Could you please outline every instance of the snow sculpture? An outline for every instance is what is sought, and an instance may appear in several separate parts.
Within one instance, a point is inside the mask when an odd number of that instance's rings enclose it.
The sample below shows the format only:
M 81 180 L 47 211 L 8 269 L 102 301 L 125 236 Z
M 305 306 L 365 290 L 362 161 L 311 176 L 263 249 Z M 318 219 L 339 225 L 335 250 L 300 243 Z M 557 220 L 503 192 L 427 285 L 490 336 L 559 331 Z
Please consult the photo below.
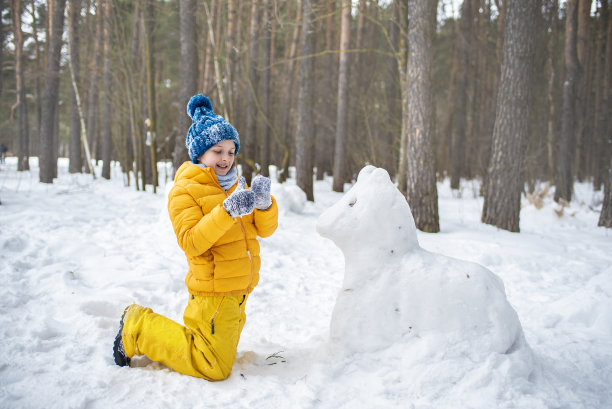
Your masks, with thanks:
M 324 237 L 331 239 L 343 252 L 345 260 L 345 278 L 334 308 L 330 329 L 332 343 L 349 352 L 364 352 L 377 350 L 399 342 L 412 342 L 427 341 L 422 346 L 435 349 L 441 353 L 467 355 L 475 359 L 494 353 L 509 353 L 526 344 L 517 314 L 507 301 L 503 283 L 500 278 L 483 266 L 423 250 L 418 243 L 415 225 L 408 203 L 392 182 L 384 169 L 367 166 L 360 172 L 356 183 L 339 201 L 320 216 L 317 222 L 317 231 Z

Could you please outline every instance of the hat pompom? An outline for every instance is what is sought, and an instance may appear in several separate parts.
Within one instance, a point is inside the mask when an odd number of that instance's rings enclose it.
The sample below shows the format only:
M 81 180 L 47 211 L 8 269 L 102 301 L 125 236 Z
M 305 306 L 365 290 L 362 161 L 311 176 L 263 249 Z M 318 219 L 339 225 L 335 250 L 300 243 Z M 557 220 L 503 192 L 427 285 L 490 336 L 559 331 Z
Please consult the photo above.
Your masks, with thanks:
M 212 104 L 208 97 L 201 94 L 199 94 L 192 97 L 189 102 L 187 108 L 187 112 L 193 120 L 196 113 L 196 109 L 201 107 L 204 108 L 205 112 L 210 115 L 213 113 L 213 109 Z

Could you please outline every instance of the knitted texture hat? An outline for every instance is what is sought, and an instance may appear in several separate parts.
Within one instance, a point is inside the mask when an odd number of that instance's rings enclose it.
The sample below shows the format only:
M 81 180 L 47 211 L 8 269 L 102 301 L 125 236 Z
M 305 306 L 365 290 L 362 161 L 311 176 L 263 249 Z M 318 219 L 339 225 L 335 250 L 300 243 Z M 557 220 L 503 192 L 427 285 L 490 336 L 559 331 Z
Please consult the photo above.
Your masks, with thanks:
M 232 125 L 220 115 L 214 113 L 211 101 L 205 95 L 199 94 L 192 97 L 187 106 L 187 111 L 193 122 L 187 133 L 186 140 L 186 145 L 190 158 L 194 164 L 198 162 L 198 158 L 213 146 L 224 140 L 230 140 L 234 142 L 236 146 L 235 153 L 237 156 L 240 146 L 240 142 L 238 133 Z

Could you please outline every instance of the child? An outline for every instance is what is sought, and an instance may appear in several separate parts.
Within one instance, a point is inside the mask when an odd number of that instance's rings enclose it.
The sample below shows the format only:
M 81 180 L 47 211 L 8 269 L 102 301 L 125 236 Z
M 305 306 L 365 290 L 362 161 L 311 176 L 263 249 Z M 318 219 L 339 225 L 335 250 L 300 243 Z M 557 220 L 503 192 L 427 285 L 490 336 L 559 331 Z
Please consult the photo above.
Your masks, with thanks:
M 189 267 L 185 282 L 189 291 L 189 301 L 184 313 L 184 326 L 133 303 L 124 311 L 113 349 L 115 361 L 119 366 L 127 366 L 134 355 L 144 355 L 181 373 L 213 381 L 228 378 L 235 361 L 238 341 L 245 322 L 245 302 L 259 280 L 260 258 L 257 236 L 268 237 L 276 230 L 278 222 L 278 210 L 275 199 L 270 195 L 270 179 L 258 175 L 253 179 L 251 189 L 246 189 L 244 178 L 238 179 L 234 159 L 240 148 L 238 133 L 222 116 L 214 114 L 212 104 L 208 98 L 200 94 L 191 98 L 186 110 L 194 122 L 187 133 L 186 145 L 192 162 L 184 162 L 176 172 L 174 185 L 169 194 L 168 210 L 178 243 L 186 255 Z

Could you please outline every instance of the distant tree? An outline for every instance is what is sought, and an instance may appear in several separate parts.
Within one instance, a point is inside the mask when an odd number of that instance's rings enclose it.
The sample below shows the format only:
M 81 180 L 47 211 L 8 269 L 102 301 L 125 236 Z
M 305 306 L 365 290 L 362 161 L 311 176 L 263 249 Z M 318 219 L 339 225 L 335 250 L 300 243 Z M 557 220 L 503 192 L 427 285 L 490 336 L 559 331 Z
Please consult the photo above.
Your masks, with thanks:
M 333 177 L 333 190 L 337 192 L 343 192 L 345 179 L 345 165 L 347 132 L 348 106 L 348 96 L 349 56 L 348 51 L 350 47 L 351 27 L 352 22 L 351 15 L 351 0 L 342 0 L 341 20 L 340 51 L 338 77 L 338 92 L 336 133 L 334 154 Z
M 493 133 L 493 142 L 482 213 L 482 222 L 513 232 L 519 232 L 520 199 L 523 188 L 523 163 L 528 132 L 531 96 L 531 83 L 534 47 L 531 41 L 535 27 L 536 15 L 539 11 L 539 0 L 508 0 L 505 32 L 504 37 L 501 77 L 497 97 L 497 111 Z
M 293 134 L 291 131 L 291 113 L 293 102 L 294 88 L 296 69 L 296 59 L 300 42 L 300 38 L 302 14 L 302 0 L 296 0 L 296 14 L 294 27 L 290 42 L 286 48 L 285 60 L 287 61 L 286 77 L 285 78 L 286 82 L 283 102 L 281 124 L 281 133 L 284 146 L 284 153 L 282 161 L 280 165 L 281 169 L 279 180 L 281 182 L 285 181 L 289 176 L 289 168 L 291 161 L 293 142 Z
M 155 7 L 155 0 L 145 0 L 144 14 L 145 42 L 145 60 L 147 105 L 148 109 L 147 116 L 145 123 L 147 130 L 147 143 L 149 146 L 149 154 L 153 192 L 156 193 L 158 184 L 157 163 L 157 113 L 156 109 L 155 70 L 153 55 L 154 53 L 153 47 L 155 43 L 153 33 L 156 22 L 154 13 Z
M 417 228 L 426 232 L 439 232 L 438 200 L 433 149 L 433 134 L 431 126 L 433 122 L 433 101 L 431 77 L 433 54 L 433 41 L 435 34 L 437 0 L 409 0 L 408 7 L 410 21 L 408 27 L 408 45 L 410 52 L 407 65 L 406 77 L 402 81 L 402 94 L 407 103 L 402 109 L 403 123 L 402 132 L 406 134 L 406 169 L 399 171 L 406 172 L 406 194 Z
M 605 183 L 604 194 L 604 200 L 598 223 L 598 226 L 603 226 L 608 228 L 612 228 L 612 159 L 611 157 L 608 170 L 607 179 Z
M 596 53 L 597 57 L 597 66 L 596 83 L 601 85 L 596 87 L 595 108 L 595 143 L 596 149 L 593 158 L 593 185 L 596 190 L 600 190 L 603 183 L 604 185 L 607 175 L 606 170 L 608 155 L 612 155 L 612 146 L 610 146 L 610 124 L 612 113 L 612 12 L 610 9 L 610 0 L 601 2 L 599 13 L 600 13 L 599 32 L 599 52 Z
M 303 13 L 300 70 L 298 83 L 299 87 L 298 102 L 298 117 L 296 135 L 296 183 L 306 194 L 307 200 L 314 201 L 313 184 L 314 128 L 313 114 L 314 92 L 315 85 L 314 70 L 315 36 L 313 20 L 314 16 L 312 0 L 303 0 Z
M 554 145 L 557 126 L 558 99 L 556 98 L 558 86 L 558 55 L 556 51 L 556 46 L 558 39 L 558 28 L 559 24 L 558 9 L 558 0 L 552 0 L 549 10 L 549 26 L 550 28 L 548 50 L 548 56 L 546 66 L 548 73 L 548 77 L 547 100 L 548 104 L 547 133 L 547 142 L 548 174 L 549 178 L 553 179 L 555 171 L 554 162 L 555 164 L 555 149 Z
M 175 141 L 173 157 L 173 165 L 175 172 L 181 164 L 189 158 L 185 144 L 185 137 L 192 121 L 185 111 L 190 98 L 197 93 L 197 83 L 198 73 L 196 40 L 197 42 L 196 21 L 196 16 L 194 12 L 196 5 L 196 0 L 179 0 L 180 16 L 180 33 L 181 55 L 180 78 L 180 85 L 178 107 L 178 129 Z
M 83 164 L 81 152 L 81 129 L 79 111 L 77 104 L 77 96 L 74 89 L 80 89 L 80 72 L 79 68 L 80 62 L 80 37 L 79 32 L 81 9 L 81 0 L 70 0 L 68 14 L 68 30 L 70 54 L 71 63 L 74 69 L 74 77 L 75 87 L 71 87 L 70 98 L 70 128 L 69 151 L 69 173 L 78 173 L 82 172 Z
M 57 115 L 59 95 L 60 66 L 63 30 L 64 24 L 64 13 L 66 4 L 66 0 L 49 0 L 52 11 L 51 27 L 49 35 L 49 51 L 45 76 L 45 86 L 42 99 L 42 124 L 47 126 L 42 126 L 41 133 L 41 143 L 39 155 L 40 170 L 39 174 L 40 182 L 47 183 L 53 183 L 53 178 L 57 171 L 56 151 L 54 153 L 54 134 Z
M 269 176 L 270 155 L 270 146 L 271 128 L 270 124 L 271 106 L 270 78 L 271 70 L 271 54 L 272 34 L 271 29 L 272 5 L 270 0 L 263 0 L 263 30 L 262 65 L 262 102 L 263 126 L 261 146 L 261 174 L 265 176 Z
M 565 74 L 562 92 L 561 132 L 556 163 L 555 188 L 554 200 L 558 202 L 562 199 L 569 203 L 572 196 L 573 177 L 572 168 L 574 156 L 576 123 L 576 98 L 577 94 L 576 85 L 578 72 L 577 49 L 577 10 L 578 0 L 567 0 L 566 22 L 564 54 L 564 70 Z
M 468 91 L 468 74 L 471 62 L 470 49 L 471 34 L 473 18 L 472 11 L 472 0 L 464 0 L 461 10 L 460 25 L 459 35 L 457 37 L 457 50 L 458 54 L 453 67 L 454 80 L 456 81 L 455 90 L 455 98 L 449 107 L 449 111 L 452 111 L 453 120 L 451 130 L 451 189 L 459 189 L 460 177 L 465 176 L 466 154 L 466 136 L 468 99 L 467 95 Z
M 251 10 L 251 21 L 249 37 L 249 68 L 247 98 L 247 123 L 245 135 L 243 133 L 244 146 L 242 154 L 243 159 L 242 163 L 243 169 L 243 175 L 249 185 L 254 171 L 255 171 L 255 155 L 257 136 L 257 109 L 256 92 L 258 88 L 259 77 L 257 64 L 259 52 L 259 41 L 258 34 L 260 22 L 259 15 L 259 8 L 260 0 L 253 0 Z
M 99 85 L 98 83 L 100 75 L 99 68 L 103 65 L 102 50 L 102 41 L 94 41 L 94 47 L 93 51 L 90 55 L 89 68 L 89 84 L 87 110 L 87 137 L 89 146 L 91 150 L 92 157 L 98 158 L 98 146 L 97 139 L 99 120 Z M 101 38 L 103 31 L 103 8 L 104 0 L 94 0 L 96 4 L 96 8 L 95 21 L 93 25 L 93 38 Z
M 111 113 L 111 97 L 112 88 L 111 59 L 111 38 L 110 34 L 111 28 L 110 26 L 112 17 L 111 13 L 112 7 L 111 0 L 104 0 L 103 3 L 104 20 L 103 29 L 103 94 L 102 117 L 102 157 L 103 163 L 101 176 L 106 179 L 110 179 L 111 175 L 110 172 L 112 156 Z
M 24 56 L 23 52 L 24 38 L 22 27 L 22 0 L 10 0 L 10 4 L 13 29 L 13 35 L 15 47 L 15 63 L 16 85 L 16 96 L 17 126 L 18 133 L 17 144 L 18 171 L 24 171 L 29 170 L 29 129 L 27 111 L 26 93 L 24 75 L 25 68 L 24 65 Z

